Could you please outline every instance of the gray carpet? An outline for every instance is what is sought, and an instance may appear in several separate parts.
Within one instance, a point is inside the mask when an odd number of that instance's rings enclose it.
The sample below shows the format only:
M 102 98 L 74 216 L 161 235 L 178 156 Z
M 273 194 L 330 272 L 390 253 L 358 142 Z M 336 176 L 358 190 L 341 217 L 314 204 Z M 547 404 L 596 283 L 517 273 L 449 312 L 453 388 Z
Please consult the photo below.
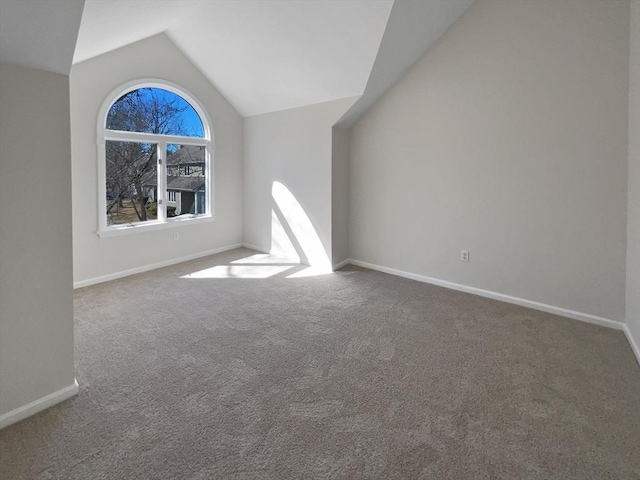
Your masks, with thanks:
M 286 278 L 303 268 L 293 267 L 268 278 L 243 278 L 275 267 L 230 263 L 256 253 L 241 248 L 231 252 L 79 290 L 75 294 L 78 396 L 0 432 L 1 479 L 440 479 L 640 479 L 640 368 L 621 332 L 355 267 L 325 276 Z M 180 278 L 206 268 L 214 276 L 224 273 L 239 278 Z

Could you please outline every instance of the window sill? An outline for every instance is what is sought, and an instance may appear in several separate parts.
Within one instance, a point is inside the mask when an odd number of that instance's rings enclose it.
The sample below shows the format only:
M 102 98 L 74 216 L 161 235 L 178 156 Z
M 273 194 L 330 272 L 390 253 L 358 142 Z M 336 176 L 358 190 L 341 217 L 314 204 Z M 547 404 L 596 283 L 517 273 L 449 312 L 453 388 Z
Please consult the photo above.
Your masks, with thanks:
M 168 219 L 164 222 L 153 221 L 135 224 L 126 224 L 108 227 L 104 230 L 97 231 L 98 238 L 107 238 L 125 235 L 175 228 L 180 228 L 186 226 L 206 223 L 211 222 L 216 219 L 214 215 L 201 215 L 196 217 L 180 218 L 174 218 Z

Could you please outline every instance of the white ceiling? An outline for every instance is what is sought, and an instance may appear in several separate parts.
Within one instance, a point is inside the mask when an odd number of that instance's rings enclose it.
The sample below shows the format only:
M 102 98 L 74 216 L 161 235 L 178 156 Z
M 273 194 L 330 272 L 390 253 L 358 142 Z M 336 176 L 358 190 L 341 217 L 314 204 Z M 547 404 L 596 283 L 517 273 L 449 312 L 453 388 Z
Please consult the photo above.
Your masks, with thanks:
M 79 62 L 164 31 L 183 52 L 221 92 L 243 116 L 247 116 L 324 102 L 363 94 L 385 29 L 393 1 L 389 0 L 234 0 L 86 0 L 74 61 Z
M 71 68 L 75 45 L 85 0 L 0 0 L 0 62 L 44 70 L 67 75 Z
M 74 63 L 81 62 L 159 33 L 165 33 L 241 113 L 246 116 L 314 104 L 347 97 L 362 96 L 342 121 L 342 125 L 350 125 L 415 62 L 467 8 L 474 0 L 316 0 L 0 0 L 0 61 L 66 74 Z
M 386 29 L 364 93 L 336 125 L 340 127 L 349 127 L 387 90 L 401 78 L 407 71 L 462 15 L 470 7 L 474 0 L 434 0 L 424 1 L 396 0 L 388 20 Z
M 73 61 L 74 64 L 83 61 L 166 31 L 169 27 L 182 21 L 196 10 L 202 4 L 207 3 L 206 0 L 86 0 Z

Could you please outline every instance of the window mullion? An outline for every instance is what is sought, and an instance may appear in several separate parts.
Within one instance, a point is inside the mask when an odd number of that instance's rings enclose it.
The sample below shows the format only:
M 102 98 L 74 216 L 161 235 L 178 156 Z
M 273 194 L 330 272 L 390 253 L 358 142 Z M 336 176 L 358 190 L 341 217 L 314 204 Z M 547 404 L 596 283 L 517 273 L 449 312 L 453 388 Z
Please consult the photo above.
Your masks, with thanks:
M 158 153 L 157 151 L 158 165 L 157 171 L 158 179 L 157 183 L 158 187 L 158 201 L 157 210 L 158 220 L 162 222 L 166 222 L 167 202 L 167 196 L 166 181 L 167 177 L 166 172 L 166 141 L 162 141 L 157 144 Z

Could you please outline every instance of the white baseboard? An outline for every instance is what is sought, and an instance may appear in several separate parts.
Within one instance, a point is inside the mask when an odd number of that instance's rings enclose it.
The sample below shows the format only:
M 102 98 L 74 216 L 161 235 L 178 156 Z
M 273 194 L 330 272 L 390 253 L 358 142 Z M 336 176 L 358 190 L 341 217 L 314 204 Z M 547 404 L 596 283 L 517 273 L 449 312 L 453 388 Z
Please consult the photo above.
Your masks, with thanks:
M 336 271 L 342 268 L 348 264 L 355 262 L 354 260 L 347 259 L 334 265 L 333 266 L 333 271 Z
M 638 344 L 635 339 L 634 339 L 630 330 L 627 324 L 623 324 L 623 330 L 631 347 L 631 348 L 634 353 L 639 364 L 640 364 L 640 348 Z
M 271 252 L 267 249 L 262 248 L 258 246 L 247 243 L 242 243 L 242 246 L 249 249 L 254 250 L 258 252 L 267 254 Z
M 4 428 L 8 426 L 44 410 L 69 398 L 77 394 L 79 390 L 79 385 L 74 378 L 74 383 L 57 391 L 43 397 L 6 413 L 0 416 L 0 429 Z
M 130 269 L 102 276 L 76 282 L 74 282 L 74 289 L 80 288 L 121 278 L 177 264 L 231 250 L 244 246 L 246 245 L 239 243 L 223 247 L 190 255 Z
M 623 331 L 626 326 L 623 322 L 613 320 L 593 315 L 538 302 L 464 285 L 416 274 L 352 259 L 346 261 L 354 265 L 419 281 L 455 290 L 473 294 L 517 305 L 582 321 Z

